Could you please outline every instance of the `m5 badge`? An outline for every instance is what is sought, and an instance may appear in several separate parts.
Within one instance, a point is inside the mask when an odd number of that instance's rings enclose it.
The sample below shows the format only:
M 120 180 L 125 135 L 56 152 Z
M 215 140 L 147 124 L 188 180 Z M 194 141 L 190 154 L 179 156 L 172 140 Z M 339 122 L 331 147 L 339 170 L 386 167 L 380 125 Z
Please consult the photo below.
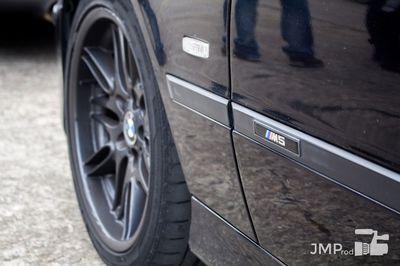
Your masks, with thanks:
M 272 146 L 279 147 L 296 155 L 299 156 L 300 154 L 299 144 L 299 140 L 289 136 L 286 134 L 274 129 L 267 126 L 261 124 L 256 121 L 254 121 L 254 134 L 261 138 L 268 143 L 275 144 Z
M 270 141 L 283 147 L 287 146 L 286 145 L 286 138 L 283 136 L 268 129 L 267 129 L 265 134 L 265 138 Z

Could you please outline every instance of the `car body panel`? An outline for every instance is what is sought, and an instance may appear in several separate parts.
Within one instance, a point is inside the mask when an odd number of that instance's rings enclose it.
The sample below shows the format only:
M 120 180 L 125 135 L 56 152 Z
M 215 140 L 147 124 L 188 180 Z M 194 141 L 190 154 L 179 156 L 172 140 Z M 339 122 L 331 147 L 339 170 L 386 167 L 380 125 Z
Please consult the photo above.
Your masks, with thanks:
M 367 265 L 378 263 L 386 265 L 394 265 L 400 262 L 398 255 L 400 251 L 400 226 L 399 222 L 400 215 L 345 187 L 329 178 L 306 167 L 293 159 L 278 154 L 274 151 L 236 132 L 233 137 L 241 176 L 247 200 L 258 238 L 261 246 L 289 265 L 319 265 L 329 262 L 334 265 L 362 264 Z M 312 255 L 313 249 L 312 243 L 340 243 L 346 251 L 353 249 L 355 240 L 361 240 L 355 233 L 355 229 L 372 228 L 383 234 L 389 234 L 391 239 L 387 242 L 390 248 L 390 254 L 380 257 L 367 256 L 359 257 L 340 255 Z M 369 238 L 360 238 L 369 243 Z
M 143 27 L 149 52 L 157 77 L 164 106 L 190 192 L 216 212 L 251 238 L 255 238 L 242 192 L 235 162 L 231 139 L 228 115 L 228 101 L 229 97 L 228 84 L 228 57 L 220 53 L 220 47 L 224 31 L 224 22 L 222 16 L 224 1 L 213 1 L 141 1 L 133 3 Z M 210 59 L 197 58 L 183 51 L 182 46 L 182 37 L 194 35 L 198 38 L 210 42 Z M 220 118 L 212 117 L 213 112 L 208 112 L 214 101 L 218 104 Z M 207 109 L 200 109 L 199 101 L 209 98 Z M 165 54 L 165 62 L 160 57 L 160 50 L 161 46 Z M 197 95 L 201 98 L 189 99 Z
M 399 29 L 391 17 L 392 23 L 380 25 L 378 19 L 369 14 L 367 4 L 344 0 L 336 1 L 302 0 L 293 4 L 289 1 L 269 0 L 249 1 L 235 0 L 232 5 L 231 51 L 232 55 L 232 95 L 233 101 L 292 127 L 333 144 L 398 172 L 400 171 L 400 105 L 400 74 L 383 69 L 374 59 L 374 46 L 370 43 L 374 35 L 368 32 L 366 24 L 376 23 L 382 33 Z M 321 68 L 302 68 L 290 66 L 288 57 L 283 50 L 287 48 L 288 43 L 283 38 L 290 40 L 295 48 L 289 49 L 308 50 L 314 42 L 314 55 L 324 61 L 325 66 Z M 250 62 L 235 55 L 238 49 L 244 50 L 248 46 L 258 47 L 259 62 Z M 246 17 L 255 17 L 253 23 L 247 22 Z M 248 39 L 245 44 L 238 45 L 244 42 L 240 39 Z M 242 7 L 236 11 L 236 6 Z
M 164 97 L 164 103 L 168 116 L 170 125 L 186 179 L 190 192 L 225 219 L 232 223 L 250 238 L 255 239 L 242 194 L 241 187 L 235 163 L 234 154 L 230 137 L 230 129 L 227 123 L 228 105 L 228 100 L 188 83 L 169 75 L 167 77 L 169 86 L 168 95 Z M 196 96 L 203 91 L 202 98 Z M 198 107 L 208 106 L 206 110 Z M 220 116 L 222 112 L 226 116 Z M 217 108 L 213 108 L 216 104 Z
M 208 0 L 162 1 L 142 0 L 139 3 L 145 20 L 146 26 L 155 54 L 159 57 L 158 61 L 162 65 L 165 72 L 180 78 L 217 94 L 222 97 L 229 98 L 230 94 L 229 88 L 228 59 L 226 55 L 221 54 L 221 48 L 223 44 L 222 38 L 225 32 L 225 27 L 223 18 L 224 6 L 224 0 L 213 1 Z M 201 59 L 184 52 L 182 48 L 182 41 L 184 37 L 191 37 L 209 43 L 209 59 Z M 164 52 L 166 61 L 164 63 L 161 57 Z
M 257 237 L 261 246 L 289 265 L 352 264 L 398 264 L 399 233 L 398 222 L 400 177 L 399 173 L 400 96 L 399 91 L 400 75 L 382 68 L 378 63 L 373 61 L 374 47 L 367 41 L 370 37 L 365 26 L 368 6 L 354 1 L 279 1 L 271 0 L 249 1 L 234 0 L 232 4 L 230 49 L 231 55 L 234 143 L 241 179 Z M 312 255 L 312 244 L 340 243 L 344 249 L 353 249 L 358 237 L 354 233 L 356 228 L 371 228 L 389 236 L 390 254 L 380 257 L 367 256 L 359 257 L 339 255 Z M 279 134 L 285 138 L 291 137 L 299 143 L 299 152 L 295 154 L 286 148 L 270 141 L 270 135 L 257 135 L 254 122 L 264 125 L 265 129 Z M 314 48 L 313 56 L 321 58 L 326 65 L 320 68 L 294 67 L 287 58 Z M 311 47 L 314 38 L 315 47 Z
M 280 155 L 290 158 L 299 163 L 349 188 L 377 201 L 386 207 L 400 213 L 400 194 L 396 192 L 400 191 L 400 174 L 396 173 L 362 158 L 337 147 L 294 129 L 239 105 L 233 103 L 233 114 L 235 131 L 247 137 Z M 296 147 L 297 153 L 289 149 L 289 138 L 295 140 L 298 146 Z M 282 146 L 270 140 L 275 140 L 272 134 L 278 135 L 286 143 Z M 245 156 L 246 152 L 238 153 L 238 160 Z M 265 137 L 267 131 L 271 132 L 269 138 Z
M 192 220 L 190 234 L 190 241 L 189 245 L 191 249 L 202 261 L 208 265 L 224 265 L 228 266 L 237 265 L 250 265 L 254 266 L 273 265 L 285 265 L 270 253 L 265 250 L 256 243 L 234 227 L 207 206 L 194 197 L 192 197 Z

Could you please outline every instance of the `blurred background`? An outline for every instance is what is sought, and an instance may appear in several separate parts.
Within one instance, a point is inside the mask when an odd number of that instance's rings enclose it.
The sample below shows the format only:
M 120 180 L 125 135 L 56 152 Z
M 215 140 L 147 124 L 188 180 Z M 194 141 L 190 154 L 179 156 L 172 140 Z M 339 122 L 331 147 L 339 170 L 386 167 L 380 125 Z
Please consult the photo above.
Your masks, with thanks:
M 0 3 L 0 265 L 57 265 L 61 264 L 94 265 L 101 264 L 90 242 L 80 215 L 76 200 L 69 168 L 65 138 L 61 123 L 61 70 L 56 57 L 55 47 L 54 26 L 49 22 L 50 17 L 42 9 L 22 4 L 16 5 L 19 1 L 13 0 L 14 5 L 6 5 Z

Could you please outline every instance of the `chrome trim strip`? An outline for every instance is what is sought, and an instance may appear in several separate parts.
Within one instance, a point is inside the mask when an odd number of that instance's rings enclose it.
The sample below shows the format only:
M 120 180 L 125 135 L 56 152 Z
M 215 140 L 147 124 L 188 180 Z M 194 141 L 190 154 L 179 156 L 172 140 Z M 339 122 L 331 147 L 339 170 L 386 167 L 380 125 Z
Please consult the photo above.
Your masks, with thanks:
M 192 216 L 190 230 L 189 244 L 191 251 L 197 255 L 202 261 L 208 265 L 225 265 L 229 266 L 234 265 L 285 265 L 270 253 L 261 247 L 230 224 L 208 207 L 193 196 L 191 200 L 192 208 Z
M 229 127 L 228 106 L 229 100 L 214 94 L 208 91 L 183 80 L 168 74 L 166 76 L 170 97 L 174 102 L 209 119 L 218 122 L 226 127 Z
M 400 174 L 392 171 L 369 161 L 344 150 L 278 122 L 242 106 L 234 103 L 233 104 L 234 131 L 244 135 L 270 149 L 288 157 L 319 173 L 364 195 L 394 211 L 400 212 Z M 301 156 L 297 156 L 290 152 L 283 149 L 279 149 L 274 145 L 260 138 L 254 134 L 253 125 L 255 121 L 278 130 L 292 137 L 300 140 Z

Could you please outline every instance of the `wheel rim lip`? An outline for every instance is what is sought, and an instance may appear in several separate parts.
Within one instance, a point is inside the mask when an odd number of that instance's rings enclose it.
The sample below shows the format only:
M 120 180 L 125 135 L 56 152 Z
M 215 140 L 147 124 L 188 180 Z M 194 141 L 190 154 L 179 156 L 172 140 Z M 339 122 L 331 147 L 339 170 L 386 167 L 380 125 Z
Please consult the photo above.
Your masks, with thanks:
M 139 223 L 134 233 L 128 240 L 117 239 L 111 235 L 104 225 L 98 213 L 97 207 L 94 201 L 87 196 L 93 192 L 88 183 L 89 178 L 85 173 L 80 142 L 79 137 L 80 136 L 78 122 L 75 116 L 72 125 L 71 135 L 72 150 L 73 150 L 72 154 L 75 158 L 75 168 L 79 172 L 78 179 L 80 186 L 80 190 L 84 203 L 86 211 L 89 212 L 90 217 L 89 221 L 91 226 L 95 229 L 98 234 L 107 247 L 116 252 L 123 252 L 130 248 L 137 240 L 139 235 L 143 230 L 144 221 L 148 210 L 150 189 L 147 194 Z M 88 25 L 87 25 L 83 35 L 87 35 L 90 30 L 97 21 L 101 19 L 109 20 L 109 22 L 117 26 L 122 30 L 127 41 L 128 46 L 133 56 L 134 62 L 138 71 L 138 79 L 143 81 L 142 75 L 132 48 L 130 40 L 125 36 L 128 36 L 122 22 L 112 13 L 107 9 L 102 6 L 88 12 L 99 12 L 100 15 Z M 79 69 L 82 63 L 80 58 L 83 50 L 86 36 L 85 36 L 80 44 L 81 46 L 78 53 L 79 57 L 76 69 Z M 73 109 L 77 111 L 77 103 L 76 98 L 78 93 L 75 91 Z M 78 70 L 76 70 L 76 84 L 79 79 L 80 74 Z M 150 188 L 151 180 L 149 171 L 148 178 L 148 188 Z M 79 89 L 79 85 L 75 84 L 75 90 Z M 150 156 L 152 155 L 150 147 L 148 148 Z M 151 133 L 151 127 L 149 122 L 149 130 Z

